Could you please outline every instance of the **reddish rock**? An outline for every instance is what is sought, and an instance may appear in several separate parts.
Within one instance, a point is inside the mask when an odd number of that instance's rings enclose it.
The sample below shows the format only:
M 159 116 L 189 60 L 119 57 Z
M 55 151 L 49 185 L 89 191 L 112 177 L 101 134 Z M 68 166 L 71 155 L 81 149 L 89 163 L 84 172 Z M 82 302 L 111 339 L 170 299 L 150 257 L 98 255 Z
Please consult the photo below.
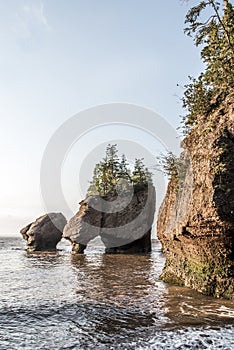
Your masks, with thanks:
M 97 196 L 89 196 L 84 200 L 80 202 L 80 208 L 74 217 L 72 217 L 65 227 L 63 233 L 63 237 L 71 242 L 72 246 L 72 253 L 83 253 L 89 241 L 93 239 L 99 235 L 100 231 L 102 216 L 102 212 L 95 209 L 95 206 L 98 205 L 99 197 Z
M 61 240 L 62 236 L 63 229 L 66 223 L 65 217 L 60 213 L 50 213 L 42 216 L 38 218 L 32 223 L 23 228 L 20 232 L 25 240 L 27 241 L 27 249 L 29 252 L 40 251 L 55 251 L 58 243 Z
M 184 285 L 195 289 L 203 293 L 217 297 L 234 298 L 234 175 L 234 97 L 229 97 L 224 104 L 207 117 L 200 117 L 197 124 L 183 142 L 183 146 L 185 150 L 181 156 L 181 163 L 187 165 L 182 172 L 182 178 L 172 178 L 169 183 L 165 199 L 160 208 L 157 225 L 157 233 L 166 256 L 166 264 L 161 277 L 164 281 Z
M 82 253 L 89 241 L 98 236 L 100 236 L 106 248 L 106 253 L 147 253 L 151 251 L 151 228 L 153 221 L 155 209 L 155 190 L 153 186 L 149 186 L 136 190 L 129 202 L 124 196 L 120 198 L 108 196 L 103 197 L 95 196 L 91 196 L 80 203 L 80 208 L 78 212 L 68 223 L 65 227 L 63 237 L 71 241 L 72 247 L 72 252 L 77 253 Z

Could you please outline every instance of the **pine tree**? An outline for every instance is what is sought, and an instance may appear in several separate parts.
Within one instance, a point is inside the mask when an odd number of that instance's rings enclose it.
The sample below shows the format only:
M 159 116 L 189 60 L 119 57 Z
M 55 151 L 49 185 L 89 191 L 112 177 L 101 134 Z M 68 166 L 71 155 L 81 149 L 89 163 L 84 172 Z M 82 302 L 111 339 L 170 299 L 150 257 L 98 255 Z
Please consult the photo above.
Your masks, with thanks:
M 112 145 L 108 144 L 108 145 L 106 149 L 106 156 L 104 160 L 105 160 L 106 167 L 104 171 L 106 172 L 106 180 L 105 178 L 107 188 L 107 192 L 106 194 L 109 192 L 113 192 L 113 194 L 116 190 L 116 186 L 118 181 L 119 167 L 119 162 L 117 146 L 116 144 Z
M 201 57 L 205 65 L 205 70 L 201 73 L 197 79 L 190 77 L 190 83 L 185 86 L 185 91 L 183 101 L 183 106 L 187 109 L 188 113 L 185 119 L 185 125 L 192 127 L 196 122 L 198 116 L 210 114 L 213 101 L 218 99 L 223 100 L 227 95 L 233 91 L 234 85 L 234 10 L 232 5 L 228 0 L 224 0 L 222 9 L 218 1 L 210 0 L 202 1 L 196 6 L 190 9 L 184 22 L 188 25 L 185 29 L 185 33 L 190 36 L 194 36 L 195 46 L 202 45 Z M 202 21 L 202 16 L 205 9 L 211 11 L 207 20 Z
M 98 195 L 103 196 L 110 195 L 114 196 L 118 194 L 123 193 L 130 190 L 130 186 L 132 185 L 136 187 L 143 186 L 147 185 L 148 183 L 152 183 L 152 175 L 147 168 L 146 169 L 143 163 L 143 159 L 136 159 L 135 164 L 134 170 L 132 174 L 127 162 L 125 155 L 122 156 L 120 161 L 118 155 L 117 145 L 111 145 L 109 144 L 106 149 L 106 154 L 102 161 L 96 164 L 95 169 L 94 167 L 93 177 L 87 192 L 87 195 Z
M 87 195 L 98 195 L 98 194 L 103 192 L 102 186 L 101 183 L 101 171 L 100 169 L 101 165 L 99 162 L 97 165 L 96 163 L 93 173 L 93 177 L 87 192 Z
M 123 154 L 122 153 L 121 160 L 121 161 L 119 165 L 119 169 L 117 186 L 117 190 L 118 194 L 122 194 L 131 191 L 132 181 L 131 176 L 131 172 L 129 168 L 128 167 L 129 164 L 128 163 L 125 155 Z
M 147 184 L 151 184 L 152 185 L 153 184 L 152 177 L 153 173 L 149 171 L 150 170 L 146 167 L 144 171 L 145 172 L 146 180 Z
M 118 155 L 117 145 L 112 145 L 108 144 L 106 151 L 106 155 L 100 163 L 96 164 L 93 175 L 93 178 L 91 182 L 87 193 L 88 195 L 97 194 L 101 196 L 105 196 L 108 194 L 114 195 L 116 192 L 116 188 L 118 181 L 120 169 L 120 164 L 119 160 Z
M 122 154 L 121 161 L 119 165 L 119 172 L 118 176 L 120 179 L 124 179 L 130 181 L 131 183 L 130 169 L 128 167 L 129 163 L 128 165 L 126 157 L 124 154 Z
M 158 162 L 158 163 L 155 167 L 156 170 L 163 172 L 164 175 L 168 176 L 169 179 L 176 178 L 179 176 L 179 175 L 181 164 L 180 158 L 176 157 L 171 151 L 169 151 L 165 154 L 162 154 L 161 152 L 160 156 L 156 157 Z
M 135 159 L 135 163 L 133 172 L 132 177 L 133 184 L 139 186 L 143 186 L 147 184 L 147 180 L 146 176 L 143 162 L 143 158 L 141 159 Z

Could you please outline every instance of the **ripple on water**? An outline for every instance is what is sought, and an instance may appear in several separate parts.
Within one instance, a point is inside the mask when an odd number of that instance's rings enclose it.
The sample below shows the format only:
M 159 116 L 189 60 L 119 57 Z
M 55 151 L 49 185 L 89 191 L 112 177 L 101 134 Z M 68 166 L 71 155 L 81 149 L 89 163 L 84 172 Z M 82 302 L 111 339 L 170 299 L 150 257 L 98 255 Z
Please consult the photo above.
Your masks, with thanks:
M 28 254 L 23 250 L 16 250 L 23 245 L 19 239 L 4 241 L 4 249 L 0 250 L 1 262 L 0 266 L 1 284 L 0 307 L 0 350 L 29 349 L 177 349 L 233 349 L 234 307 L 232 302 L 206 297 L 187 288 L 169 286 L 158 280 L 164 261 L 159 244 L 155 242 L 153 254 L 148 256 L 116 255 L 102 255 L 103 247 L 92 242 L 85 255 L 71 256 L 67 245 L 62 243 L 58 254 Z
M 234 326 L 229 325 L 221 326 L 177 327 L 173 326 L 165 328 L 156 315 L 148 312 L 132 308 L 121 308 L 109 306 L 88 304 L 80 305 L 76 304 L 48 305 L 40 305 L 39 309 L 25 308 L 15 308 L 2 310 L 0 314 L 1 321 L 0 338 L 0 348 L 3 349 L 43 349 L 47 348 L 66 349 L 79 347 L 77 349 L 90 349 L 94 346 L 99 349 L 218 349 L 233 349 L 234 342 L 233 337 Z

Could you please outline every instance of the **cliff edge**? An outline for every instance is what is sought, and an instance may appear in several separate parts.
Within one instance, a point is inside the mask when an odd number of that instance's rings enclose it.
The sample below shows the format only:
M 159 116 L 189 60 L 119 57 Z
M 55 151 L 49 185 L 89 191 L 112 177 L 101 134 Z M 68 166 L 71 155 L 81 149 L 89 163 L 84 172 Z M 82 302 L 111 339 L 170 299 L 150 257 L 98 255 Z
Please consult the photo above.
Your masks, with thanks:
M 180 159 L 182 169 L 177 177 L 172 177 L 169 182 L 166 195 L 160 209 L 157 224 L 157 234 L 162 244 L 166 259 L 166 263 L 160 279 L 166 282 L 187 286 L 208 295 L 230 299 L 234 298 L 234 180 L 234 95 L 230 95 L 219 107 L 216 99 L 211 106 L 213 110 L 208 117 L 199 117 L 197 124 L 184 140 L 182 145 L 184 149 Z

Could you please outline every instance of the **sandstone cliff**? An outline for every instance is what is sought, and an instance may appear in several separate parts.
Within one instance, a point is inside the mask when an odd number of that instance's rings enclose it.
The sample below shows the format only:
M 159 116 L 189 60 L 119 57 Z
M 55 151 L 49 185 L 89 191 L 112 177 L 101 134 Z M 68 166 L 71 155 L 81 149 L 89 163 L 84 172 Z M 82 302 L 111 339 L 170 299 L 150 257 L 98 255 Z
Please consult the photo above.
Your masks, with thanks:
M 183 170 L 178 178 L 172 178 L 169 183 L 165 199 L 160 208 L 157 225 L 157 233 L 166 256 L 166 264 L 161 277 L 164 281 L 184 285 L 209 295 L 217 297 L 234 298 L 234 252 L 233 248 L 234 242 L 234 96 L 230 96 L 220 107 L 212 106 L 213 110 L 207 118 L 200 117 L 197 125 L 185 139 L 182 145 L 184 149 L 180 159 Z
M 107 196 L 103 197 L 97 196 L 90 196 L 81 202 L 79 211 L 68 223 L 64 229 L 63 237 L 67 239 L 72 243 L 72 253 L 83 253 L 89 241 L 98 236 L 100 236 L 106 248 L 106 253 L 147 253 L 151 251 L 151 228 L 153 221 L 155 209 L 155 190 L 153 186 L 149 185 L 141 189 L 139 189 L 129 196 L 125 195 L 117 197 Z

